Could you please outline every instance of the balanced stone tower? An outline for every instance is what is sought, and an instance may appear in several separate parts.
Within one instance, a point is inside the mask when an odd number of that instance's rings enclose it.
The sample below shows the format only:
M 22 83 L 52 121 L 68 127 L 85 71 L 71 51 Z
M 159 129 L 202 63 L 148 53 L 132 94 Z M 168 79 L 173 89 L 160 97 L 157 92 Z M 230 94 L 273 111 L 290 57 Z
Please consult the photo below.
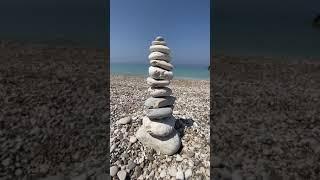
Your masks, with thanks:
M 179 136 L 175 128 L 175 119 L 172 114 L 174 106 L 175 101 L 175 97 L 171 96 L 172 90 L 167 87 L 170 83 L 173 78 L 173 75 L 172 71 L 173 67 L 170 63 L 171 59 L 170 53 L 170 49 L 167 47 L 163 37 L 159 36 L 153 41 L 150 47 L 150 53 L 149 57 L 150 62 L 149 73 L 149 77 L 147 78 L 147 82 L 149 86 L 148 92 L 150 93 L 150 97 L 145 101 L 145 108 L 146 106 L 145 115 L 146 115 L 143 119 L 142 125 L 139 129 L 136 134 L 137 139 L 144 145 L 150 147 L 163 154 L 172 155 L 176 153 L 179 149 L 181 145 L 181 141 Z

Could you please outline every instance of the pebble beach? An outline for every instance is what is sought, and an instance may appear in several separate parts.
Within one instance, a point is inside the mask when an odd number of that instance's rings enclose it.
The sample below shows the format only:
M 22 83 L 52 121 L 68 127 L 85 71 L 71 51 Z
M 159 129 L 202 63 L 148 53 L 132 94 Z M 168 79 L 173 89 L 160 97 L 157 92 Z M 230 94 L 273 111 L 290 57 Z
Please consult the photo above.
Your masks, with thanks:
M 174 107 L 173 116 L 177 119 L 175 127 L 181 137 L 182 147 L 176 155 L 170 156 L 161 154 L 150 148 L 143 146 L 135 137 L 135 133 L 142 124 L 142 119 L 144 115 L 144 102 L 149 96 L 147 91 L 148 85 L 145 78 L 141 77 L 117 75 L 111 75 L 110 96 L 110 106 L 111 110 L 110 127 L 110 174 L 116 179 L 120 179 L 126 176 L 134 179 L 209 179 L 210 173 L 210 142 L 209 144 L 210 134 L 209 118 L 210 108 L 210 82 L 206 80 L 182 80 L 174 79 L 169 86 L 173 92 L 173 96 L 177 97 Z

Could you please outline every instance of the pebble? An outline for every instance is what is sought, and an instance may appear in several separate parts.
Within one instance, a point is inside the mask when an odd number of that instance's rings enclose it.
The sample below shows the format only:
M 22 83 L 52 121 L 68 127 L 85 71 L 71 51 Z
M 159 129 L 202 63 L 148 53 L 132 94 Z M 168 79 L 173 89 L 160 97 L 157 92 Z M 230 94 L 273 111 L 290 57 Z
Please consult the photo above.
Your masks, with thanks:
M 168 117 L 170 117 L 172 113 L 172 108 L 170 107 L 164 107 L 164 108 L 148 109 L 146 111 L 146 116 L 151 119 L 160 119 Z
M 159 108 L 167 106 L 172 106 L 174 103 L 176 99 L 176 98 L 172 96 L 168 96 L 166 97 L 161 97 L 157 98 L 151 97 L 146 100 L 144 104 L 146 108 L 150 108 L 148 109 L 155 108 Z
M 147 84 L 151 86 L 152 87 L 164 87 L 169 85 L 170 83 L 170 81 L 168 80 L 156 80 L 152 78 L 148 77 L 147 80 Z
M 173 73 L 172 71 L 168 71 L 164 69 L 158 67 L 150 66 L 149 69 L 149 76 L 152 78 L 159 80 L 172 80 L 173 78 Z
M 169 175 L 173 177 L 175 177 L 177 173 L 177 169 L 176 168 L 172 166 L 172 168 L 171 166 L 168 170 Z
M 129 140 L 131 143 L 135 143 L 137 140 L 138 139 L 134 136 L 131 136 Z
M 170 138 L 163 140 L 165 139 L 159 139 L 152 136 L 148 133 L 147 133 L 146 129 L 143 126 L 139 128 L 136 134 L 137 139 L 141 142 L 142 142 L 147 146 L 152 147 L 158 151 L 164 154 L 168 155 L 172 155 L 176 153 L 179 149 L 181 145 L 181 141 L 179 136 L 176 130 L 174 128 L 172 134 L 171 133 Z
M 167 54 L 160 52 L 152 52 L 148 57 L 150 61 L 153 60 L 161 60 L 165 61 L 169 63 L 171 61 L 171 57 Z
M 150 95 L 150 96 L 155 97 L 159 97 L 170 96 L 172 94 L 172 90 L 170 88 L 166 87 L 158 88 L 154 87 L 150 87 L 149 86 L 148 91 Z
M 127 117 L 125 117 L 118 120 L 117 123 L 118 124 L 122 125 L 130 123 L 132 120 L 133 119 L 129 116 Z
M 17 176 L 21 176 L 23 172 L 21 169 L 16 169 L 15 172 L 16 177 Z
M 178 154 L 177 153 L 176 161 L 180 162 L 183 161 L 183 158 Z
M 152 170 L 148 176 L 149 178 L 147 179 L 153 179 L 155 175 L 155 172 Z
M 160 173 L 160 177 L 163 178 L 167 175 L 165 170 L 163 169 Z
M 122 170 L 118 172 L 117 175 L 120 180 L 125 180 L 127 175 L 127 172 L 123 170 Z
M 136 164 L 132 161 L 134 160 L 129 160 L 128 162 L 128 166 L 127 166 L 130 171 L 136 167 Z
M 6 167 L 10 165 L 11 163 L 11 159 L 9 157 L 7 158 L 2 161 L 2 165 Z
M 150 65 L 155 67 L 159 67 L 169 71 L 173 69 L 173 65 L 165 61 L 157 60 L 150 60 Z
M 112 177 L 116 175 L 118 171 L 119 168 L 117 166 L 114 166 L 110 167 L 110 174 Z
M 110 148 L 110 153 L 113 152 L 117 145 L 115 144 L 113 144 Z
M 180 168 L 176 174 L 176 180 L 184 180 L 184 174 Z
M 162 36 L 158 36 L 154 39 L 157 41 L 164 41 L 164 38 Z
M 187 169 L 184 174 L 185 174 L 185 177 L 187 180 L 192 177 L 192 170 L 191 169 Z
M 153 121 L 146 117 L 143 118 L 143 125 L 146 131 L 151 135 L 155 137 L 166 137 L 170 135 L 173 132 L 175 123 L 176 120 L 171 116 L 170 117 L 163 119 L 160 120 L 162 121 Z M 171 109 L 170 107 L 169 109 Z
M 166 46 L 162 45 L 151 45 L 149 49 L 151 52 L 161 52 L 166 54 L 170 54 L 170 48 Z

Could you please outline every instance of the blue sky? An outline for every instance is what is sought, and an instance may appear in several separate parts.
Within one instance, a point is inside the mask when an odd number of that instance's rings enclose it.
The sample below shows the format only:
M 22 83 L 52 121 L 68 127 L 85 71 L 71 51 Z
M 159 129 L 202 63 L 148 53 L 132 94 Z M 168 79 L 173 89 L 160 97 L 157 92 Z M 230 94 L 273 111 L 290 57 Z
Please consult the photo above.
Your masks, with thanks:
M 153 39 L 158 35 L 163 36 L 167 42 L 168 46 L 172 51 L 173 60 L 175 64 L 201 64 L 208 65 L 210 61 L 210 0 L 204 0 L 197 1 L 193 0 L 163 0 L 159 1 L 153 0 L 110 0 L 110 51 L 111 63 L 120 61 L 141 62 L 145 62 L 149 53 L 149 47 Z

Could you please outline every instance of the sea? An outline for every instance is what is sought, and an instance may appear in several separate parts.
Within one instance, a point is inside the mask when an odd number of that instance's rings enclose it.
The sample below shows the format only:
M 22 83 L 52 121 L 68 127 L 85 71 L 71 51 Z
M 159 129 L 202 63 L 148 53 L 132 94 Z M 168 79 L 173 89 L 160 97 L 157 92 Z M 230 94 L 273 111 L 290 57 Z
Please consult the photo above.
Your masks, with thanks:
M 197 65 L 183 64 L 173 64 L 174 68 L 173 71 L 174 75 L 174 79 L 181 79 L 202 80 L 209 80 L 210 78 L 210 72 L 207 65 L 201 65 L 195 64 Z M 110 65 L 110 70 L 111 74 L 118 75 L 123 75 L 136 76 L 147 77 L 148 75 L 148 69 L 150 65 L 146 62 L 147 63 L 140 63 L 134 62 L 136 63 L 124 62 L 112 62 Z

